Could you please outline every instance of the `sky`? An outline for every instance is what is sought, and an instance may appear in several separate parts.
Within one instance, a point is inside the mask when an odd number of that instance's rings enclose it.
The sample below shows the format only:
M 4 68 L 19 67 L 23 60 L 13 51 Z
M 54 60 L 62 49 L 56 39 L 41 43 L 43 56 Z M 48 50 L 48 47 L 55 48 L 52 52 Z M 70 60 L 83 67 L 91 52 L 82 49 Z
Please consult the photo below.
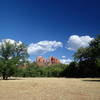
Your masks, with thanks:
M 73 55 L 79 47 L 86 47 L 91 40 L 96 37 L 96 35 L 100 33 L 100 0 L 0 0 L 0 41 L 3 39 L 9 39 L 17 41 L 21 41 L 25 43 L 28 47 L 28 52 L 30 56 L 29 59 L 34 60 L 38 56 L 44 56 L 46 59 L 50 56 L 54 56 L 60 59 L 62 63 L 68 63 L 73 60 Z

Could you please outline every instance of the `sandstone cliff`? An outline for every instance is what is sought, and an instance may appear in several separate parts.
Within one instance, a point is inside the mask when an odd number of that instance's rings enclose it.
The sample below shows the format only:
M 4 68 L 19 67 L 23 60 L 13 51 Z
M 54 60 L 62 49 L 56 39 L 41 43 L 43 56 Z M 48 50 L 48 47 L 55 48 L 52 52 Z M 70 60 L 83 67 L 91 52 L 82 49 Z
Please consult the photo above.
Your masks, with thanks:
M 40 66 L 48 66 L 58 64 L 60 64 L 60 60 L 55 57 L 53 57 L 53 56 L 48 58 L 48 59 L 43 58 L 45 57 L 39 56 L 36 58 L 36 63 Z

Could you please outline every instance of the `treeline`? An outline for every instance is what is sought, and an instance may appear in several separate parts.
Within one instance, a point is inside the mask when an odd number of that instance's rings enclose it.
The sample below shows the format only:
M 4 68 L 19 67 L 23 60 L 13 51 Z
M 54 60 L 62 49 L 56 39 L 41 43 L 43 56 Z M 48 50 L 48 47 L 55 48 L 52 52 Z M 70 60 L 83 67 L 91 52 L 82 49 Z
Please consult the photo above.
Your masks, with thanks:
M 61 64 L 49 66 L 50 67 L 46 66 L 40 66 L 42 67 L 37 66 L 37 64 L 33 62 L 33 63 L 28 64 L 28 67 L 26 68 L 18 68 L 18 69 L 15 74 L 15 77 L 63 77 L 62 73 L 62 71 L 63 73 L 66 68 L 67 67 L 69 66 L 67 65 Z
M 72 62 L 68 65 L 64 64 L 60 64 L 49 66 L 40 66 L 42 67 L 38 66 L 35 62 L 31 63 L 28 63 L 26 68 L 21 67 L 17 68 L 16 73 L 15 71 L 14 77 L 82 77 L 77 73 L 79 73 L 78 70 L 79 68 L 78 63 L 74 62 Z
M 83 47 L 80 48 L 74 53 L 73 58 L 74 56 L 74 61 L 69 64 L 70 65 L 65 65 L 63 68 L 63 70 L 60 70 L 60 72 L 59 76 L 62 77 L 100 77 L 100 35 L 97 36 L 97 37 L 90 42 L 88 47 L 83 48 Z M 57 67 L 58 69 L 63 66 L 58 66 L 60 67 Z
M 48 67 L 38 67 L 37 65 L 37 68 L 34 64 L 30 64 L 30 67 L 26 68 L 25 71 L 26 74 L 24 74 L 25 77 L 29 76 L 30 77 L 38 77 L 36 76 L 43 77 L 100 77 L 100 35 L 99 35 L 89 43 L 89 46 L 84 48 L 82 47 L 77 50 L 73 56 L 74 57 L 74 61 L 72 62 L 68 65 L 61 64 Z
M 28 55 L 27 51 L 27 47 L 26 45 L 22 43 L 20 44 L 17 42 L 13 43 L 13 44 L 9 41 L 7 41 L 5 40 L 0 43 L 0 76 L 4 79 L 9 79 L 7 78 L 11 76 L 18 77 L 100 77 L 100 35 L 97 36 L 97 37 L 90 42 L 88 47 L 83 48 L 79 48 L 75 53 L 73 56 L 74 57 L 74 61 L 69 64 L 70 65 L 61 64 L 49 66 L 45 66 L 41 67 L 37 66 L 37 64 L 33 62 L 34 63 L 30 63 L 27 61 Z M 24 64 L 28 65 L 26 66 L 28 67 L 25 68 L 17 67 Z

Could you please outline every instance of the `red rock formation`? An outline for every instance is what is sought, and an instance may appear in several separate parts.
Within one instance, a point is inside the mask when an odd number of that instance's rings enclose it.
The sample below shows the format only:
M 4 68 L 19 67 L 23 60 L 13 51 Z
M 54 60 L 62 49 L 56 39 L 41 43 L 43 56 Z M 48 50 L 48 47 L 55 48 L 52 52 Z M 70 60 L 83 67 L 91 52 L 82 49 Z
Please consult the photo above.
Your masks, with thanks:
M 36 59 L 36 63 L 40 66 L 45 66 L 46 62 L 46 59 L 41 56 L 38 56 Z
M 56 58 L 52 56 L 52 57 L 49 58 L 49 65 L 58 64 L 60 63 L 59 59 Z
M 47 60 L 41 56 L 38 56 L 36 59 L 36 63 L 40 66 L 48 66 L 56 64 L 60 64 L 60 63 L 59 59 L 58 59 L 54 57 L 53 56 L 47 59 Z

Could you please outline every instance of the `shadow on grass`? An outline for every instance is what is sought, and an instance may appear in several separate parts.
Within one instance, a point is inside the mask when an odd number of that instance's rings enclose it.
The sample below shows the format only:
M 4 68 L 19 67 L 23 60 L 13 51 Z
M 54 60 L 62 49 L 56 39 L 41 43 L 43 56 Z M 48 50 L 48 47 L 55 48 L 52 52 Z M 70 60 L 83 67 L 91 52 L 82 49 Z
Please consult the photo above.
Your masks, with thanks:
M 81 81 L 90 82 L 100 82 L 100 80 L 98 79 L 96 80 L 83 80 Z
M 9 78 L 6 80 L 24 80 L 21 78 Z M 0 80 L 3 80 L 1 77 Z

